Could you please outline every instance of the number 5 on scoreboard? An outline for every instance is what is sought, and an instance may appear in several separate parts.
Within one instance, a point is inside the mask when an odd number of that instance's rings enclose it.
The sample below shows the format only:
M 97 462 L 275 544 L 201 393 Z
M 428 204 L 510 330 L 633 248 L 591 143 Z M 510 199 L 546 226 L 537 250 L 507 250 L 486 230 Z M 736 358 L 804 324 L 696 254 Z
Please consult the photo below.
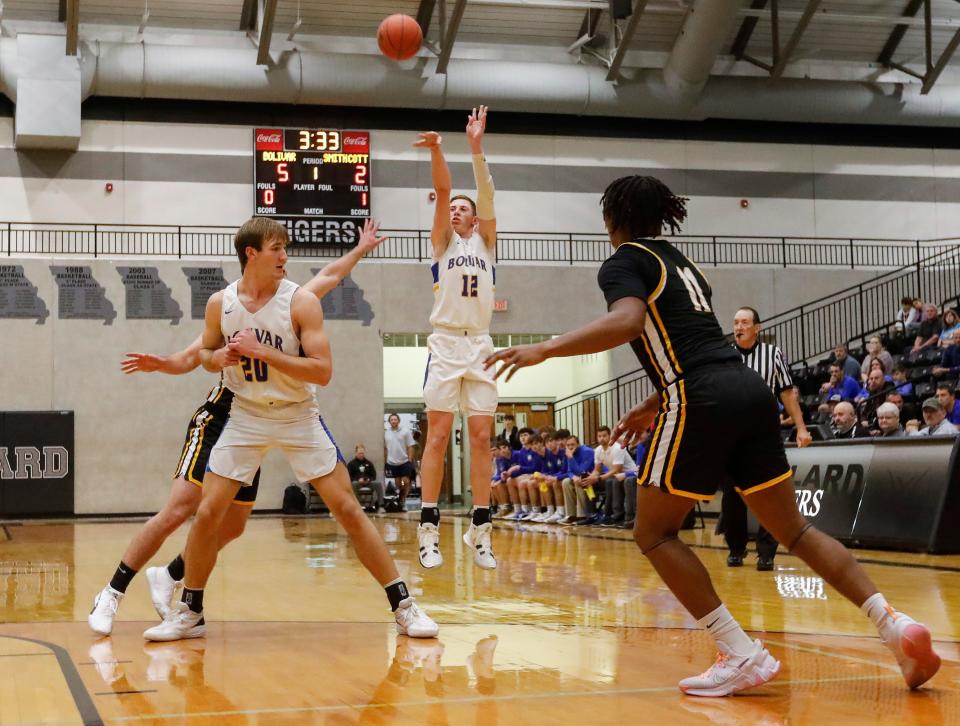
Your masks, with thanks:
M 283 182 L 287 182 L 289 178 L 288 166 L 286 162 L 278 163 L 276 169 L 277 171 L 278 181 Z

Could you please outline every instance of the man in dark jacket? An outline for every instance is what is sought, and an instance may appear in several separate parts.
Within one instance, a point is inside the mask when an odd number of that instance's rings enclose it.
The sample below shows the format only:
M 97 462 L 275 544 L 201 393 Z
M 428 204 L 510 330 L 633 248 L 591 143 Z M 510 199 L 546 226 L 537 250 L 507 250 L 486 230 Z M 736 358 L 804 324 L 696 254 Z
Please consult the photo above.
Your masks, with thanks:
M 365 507 L 366 511 L 377 511 L 381 513 L 385 512 L 385 496 L 384 483 L 376 480 L 376 470 L 374 464 L 365 457 L 365 449 L 362 443 L 355 446 L 355 457 L 347 464 L 347 468 L 355 494 L 359 496 L 359 492 L 362 487 L 370 487 L 373 491 L 374 495 L 371 506 Z

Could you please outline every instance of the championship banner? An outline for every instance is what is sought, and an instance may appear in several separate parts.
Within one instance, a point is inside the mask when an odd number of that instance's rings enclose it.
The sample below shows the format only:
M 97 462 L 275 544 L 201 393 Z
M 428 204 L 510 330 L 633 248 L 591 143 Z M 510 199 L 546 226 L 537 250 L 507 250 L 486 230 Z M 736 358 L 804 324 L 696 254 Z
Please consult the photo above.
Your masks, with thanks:
M 27 515 L 57 515 L 74 513 L 74 415 L 72 411 L 55 411 L 51 412 L 0 412 L 0 517 Z
M 816 442 L 805 449 L 787 448 L 787 457 L 793 471 L 797 505 L 800 512 L 820 530 L 845 542 L 861 546 L 945 553 L 960 553 L 960 529 L 954 525 L 960 512 L 960 478 L 958 450 L 960 441 L 959 437 L 908 437 L 896 439 Z M 755 534 L 758 523 L 750 514 L 750 533 Z

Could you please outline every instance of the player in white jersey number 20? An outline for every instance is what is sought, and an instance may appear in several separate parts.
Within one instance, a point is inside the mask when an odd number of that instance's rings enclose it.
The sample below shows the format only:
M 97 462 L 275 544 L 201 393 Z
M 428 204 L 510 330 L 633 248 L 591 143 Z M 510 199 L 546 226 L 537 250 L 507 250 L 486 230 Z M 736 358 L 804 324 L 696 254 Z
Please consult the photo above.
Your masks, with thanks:
M 143 633 L 147 639 L 163 641 L 204 636 L 206 630 L 203 615 L 203 590 L 216 561 L 219 525 L 241 487 L 250 486 L 265 454 L 271 447 L 283 451 L 298 481 L 310 481 L 350 537 L 361 562 L 386 590 L 399 633 L 415 637 L 434 637 L 438 626 L 417 607 L 377 531 L 355 498 L 342 458 L 319 413 L 310 385 L 328 385 L 332 375 L 331 349 L 323 325 L 323 314 L 318 298 L 285 278 L 287 228 L 270 219 L 252 218 L 240 228 L 234 240 L 242 271 L 242 278 L 208 300 L 200 358 L 206 370 L 221 373 L 234 396 L 230 417 L 210 454 L 199 508 L 187 539 L 183 598 L 161 623 Z
M 493 182 L 483 154 L 482 143 L 487 117 L 487 107 L 481 106 L 469 115 L 466 129 L 477 187 L 477 202 L 464 195 L 451 196 L 451 176 L 442 151 L 442 139 L 437 132 L 421 133 L 415 147 L 430 149 L 432 178 L 437 197 L 431 236 L 433 250 L 432 269 L 435 299 L 430 321 L 434 331 L 428 338 L 429 355 L 424 383 L 424 396 L 428 420 L 427 439 L 421 465 L 422 495 L 421 521 L 418 532 L 420 562 L 426 569 L 443 564 L 439 546 L 439 499 L 444 459 L 454 414 L 458 409 L 467 417 L 471 452 L 470 476 L 474 506 L 471 525 L 463 539 L 473 552 L 476 565 L 487 570 L 497 567 L 491 546 L 490 497 L 491 461 L 487 451 L 497 404 L 497 389 L 491 373 L 484 369 L 483 360 L 494 351 L 488 330 L 494 303 L 496 231 Z

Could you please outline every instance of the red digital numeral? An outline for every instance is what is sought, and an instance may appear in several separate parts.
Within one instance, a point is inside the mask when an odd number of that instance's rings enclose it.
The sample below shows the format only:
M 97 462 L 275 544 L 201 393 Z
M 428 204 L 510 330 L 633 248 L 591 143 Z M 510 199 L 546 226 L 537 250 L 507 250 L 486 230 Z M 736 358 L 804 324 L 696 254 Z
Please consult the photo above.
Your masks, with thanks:
M 363 192 L 362 194 L 361 192 L 361 206 L 365 208 L 368 204 L 368 194 L 367 192 Z
M 368 168 L 366 164 L 356 164 L 356 172 L 354 178 L 354 183 L 357 185 L 365 185 L 367 181 Z
M 287 169 L 287 163 L 278 163 L 277 166 L 277 174 L 279 182 L 287 182 L 289 179 L 289 173 Z
M 274 202 L 274 191 L 269 189 L 264 191 L 263 198 L 263 202 L 265 206 L 273 206 Z

